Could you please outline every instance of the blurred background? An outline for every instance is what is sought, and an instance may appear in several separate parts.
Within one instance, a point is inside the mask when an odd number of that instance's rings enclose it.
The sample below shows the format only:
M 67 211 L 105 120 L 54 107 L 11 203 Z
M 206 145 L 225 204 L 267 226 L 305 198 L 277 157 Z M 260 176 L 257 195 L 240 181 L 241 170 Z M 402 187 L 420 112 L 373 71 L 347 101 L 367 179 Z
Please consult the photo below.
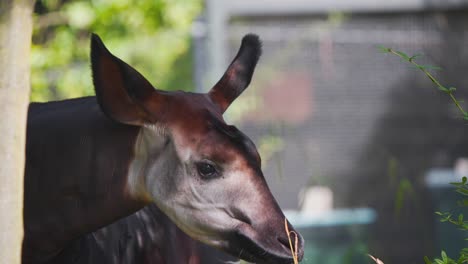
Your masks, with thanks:
M 456 97 L 468 99 L 468 50 L 468 0 L 395 0 L 391 1 L 279 0 L 246 1 L 206 0 L 185 1 L 179 0 L 120 0 L 116 1 L 38 0 L 36 4 L 32 52 L 32 101 L 56 100 L 93 94 L 89 57 L 89 38 L 91 31 L 99 34 L 112 52 L 137 69 L 159 89 L 205 92 L 218 80 L 237 51 L 242 37 L 249 32 L 258 34 L 263 41 L 263 54 L 249 89 L 234 103 L 227 113 L 227 120 L 235 124 L 255 141 L 264 162 L 264 173 L 275 197 L 292 222 L 306 238 L 305 263 L 370 263 L 367 253 L 377 256 L 386 263 L 422 263 L 424 256 L 434 257 L 443 249 L 453 256 L 468 244 L 451 225 L 439 221 L 436 211 L 456 212 L 457 197 L 449 183 L 468 175 L 468 127 L 446 95 L 438 91 L 426 77 L 394 56 L 379 53 L 376 45 L 382 45 L 411 54 L 423 54 L 417 62 L 443 67 L 435 75 L 442 83 L 459 88 Z

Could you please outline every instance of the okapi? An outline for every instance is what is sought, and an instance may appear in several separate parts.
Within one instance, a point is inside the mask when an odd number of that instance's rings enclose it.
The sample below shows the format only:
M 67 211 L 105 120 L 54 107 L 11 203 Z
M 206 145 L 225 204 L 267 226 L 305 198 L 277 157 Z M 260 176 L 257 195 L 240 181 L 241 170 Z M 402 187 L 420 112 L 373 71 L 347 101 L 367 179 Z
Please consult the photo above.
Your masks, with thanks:
M 285 217 L 271 193 L 261 170 L 261 159 L 252 141 L 234 126 L 227 125 L 222 116 L 228 107 L 248 86 L 261 53 L 261 43 L 256 35 L 246 35 L 236 56 L 222 77 L 208 93 L 172 92 L 157 90 L 136 70 L 109 52 L 98 36 L 93 34 L 91 38 L 91 66 L 96 96 L 44 103 L 31 103 L 28 114 L 25 179 L 23 263 L 51 263 L 73 242 L 153 203 L 162 214 L 161 219 L 166 219 L 192 238 L 248 261 L 260 263 L 292 263 L 293 259 L 284 225 Z M 298 234 L 297 250 L 299 260 L 303 255 L 303 238 Z M 164 252 L 156 253 L 154 263 L 168 263 Z M 160 245 L 174 238 L 169 236 L 157 238 Z M 293 227 L 287 222 L 289 230 L 294 231 Z

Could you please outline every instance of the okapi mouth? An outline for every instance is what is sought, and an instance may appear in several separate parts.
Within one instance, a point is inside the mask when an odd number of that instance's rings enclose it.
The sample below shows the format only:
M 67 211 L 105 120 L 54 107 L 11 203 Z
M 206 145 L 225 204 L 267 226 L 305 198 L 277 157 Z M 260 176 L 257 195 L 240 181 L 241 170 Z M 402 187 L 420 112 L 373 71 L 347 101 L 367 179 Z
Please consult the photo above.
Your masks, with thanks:
M 287 264 L 294 263 L 294 261 L 289 244 L 289 241 L 286 235 L 286 231 L 280 234 L 276 234 L 273 232 L 267 232 L 261 233 L 257 231 L 249 224 L 243 222 L 238 229 L 230 234 L 229 245 L 225 250 L 234 256 L 247 261 L 259 264 L 263 263 L 276 264 Z M 298 233 L 298 243 L 297 256 L 299 261 L 301 261 L 303 257 L 303 239 Z

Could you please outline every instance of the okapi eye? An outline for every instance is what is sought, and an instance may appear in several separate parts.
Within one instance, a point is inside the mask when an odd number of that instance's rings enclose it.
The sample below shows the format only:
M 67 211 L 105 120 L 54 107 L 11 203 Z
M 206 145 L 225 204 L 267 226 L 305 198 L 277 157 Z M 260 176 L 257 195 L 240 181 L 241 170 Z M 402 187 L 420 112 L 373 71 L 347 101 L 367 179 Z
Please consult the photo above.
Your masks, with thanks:
M 212 178 L 216 176 L 217 175 L 217 171 L 214 165 L 211 164 L 206 162 L 200 162 L 196 164 L 198 172 L 203 178 Z

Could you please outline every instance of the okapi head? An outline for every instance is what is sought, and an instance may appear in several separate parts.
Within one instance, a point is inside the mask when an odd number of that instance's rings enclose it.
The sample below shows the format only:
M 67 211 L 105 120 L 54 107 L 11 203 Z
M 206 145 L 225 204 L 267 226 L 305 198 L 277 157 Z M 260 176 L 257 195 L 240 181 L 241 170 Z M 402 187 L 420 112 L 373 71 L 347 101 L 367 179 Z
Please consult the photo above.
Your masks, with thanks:
M 248 34 L 243 39 L 239 52 L 217 84 L 206 94 L 183 92 L 168 92 L 157 90 L 138 72 L 120 59 L 111 54 L 97 35 L 92 36 L 91 50 L 93 78 L 98 102 L 103 112 L 111 119 L 122 124 L 141 127 L 136 143 L 134 157 L 129 170 L 128 191 L 129 195 L 148 202 L 154 202 L 177 225 L 191 237 L 248 261 L 274 263 L 293 263 L 287 235 L 285 229 L 285 217 L 271 193 L 261 171 L 261 160 L 253 142 L 234 126 L 227 125 L 223 119 L 223 114 L 229 106 L 244 90 L 250 83 L 255 67 L 261 53 L 261 43 L 256 35 Z M 300 260 L 303 254 L 303 241 L 300 235 L 297 250 Z M 295 231 L 288 222 L 289 230 Z

